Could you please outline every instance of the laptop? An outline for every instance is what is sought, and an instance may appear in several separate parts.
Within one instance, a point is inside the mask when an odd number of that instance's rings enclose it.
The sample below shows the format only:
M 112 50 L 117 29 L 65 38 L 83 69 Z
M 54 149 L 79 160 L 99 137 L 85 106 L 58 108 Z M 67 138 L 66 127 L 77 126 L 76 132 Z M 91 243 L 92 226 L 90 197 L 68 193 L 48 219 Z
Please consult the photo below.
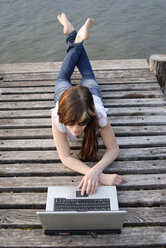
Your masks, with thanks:
M 54 186 L 52 187 L 48 187 L 46 209 L 46 211 L 38 211 L 37 214 L 41 222 L 45 234 L 81 234 L 104 233 L 121 233 L 122 228 L 123 224 L 127 211 L 123 210 L 119 210 L 117 195 L 116 186 L 99 186 L 97 192 L 94 194 L 81 196 L 81 191 L 77 187 L 65 186 Z

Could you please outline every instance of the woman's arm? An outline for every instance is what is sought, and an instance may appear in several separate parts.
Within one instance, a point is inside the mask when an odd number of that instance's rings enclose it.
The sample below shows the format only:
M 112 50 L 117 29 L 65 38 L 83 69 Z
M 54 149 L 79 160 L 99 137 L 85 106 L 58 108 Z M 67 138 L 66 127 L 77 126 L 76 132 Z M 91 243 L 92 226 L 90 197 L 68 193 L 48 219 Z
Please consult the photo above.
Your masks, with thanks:
M 109 165 L 116 159 L 119 154 L 120 151 L 119 148 L 114 132 L 108 120 L 107 121 L 107 125 L 102 128 L 101 129 L 100 134 L 106 148 L 107 149 L 102 158 L 95 166 L 100 172 L 100 173 Z
M 73 170 L 82 174 L 87 175 L 87 182 L 86 186 L 84 183 L 83 187 L 78 187 L 81 188 L 82 188 L 81 193 L 83 196 L 86 191 L 87 194 L 94 193 L 95 193 L 97 189 L 99 181 L 99 176 L 96 172 L 95 168 L 91 168 L 81 161 L 71 156 L 70 149 L 70 147 L 65 133 L 60 132 L 57 128 L 54 117 L 52 114 L 52 131 L 54 139 L 55 144 L 60 158 L 63 164 L 67 167 Z
M 119 153 L 119 147 L 115 136 L 112 128 L 109 122 L 110 121 L 107 121 L 107 125 L 105 127 L 101 128 L 101 130 L 100 134 L 107 149 L 101 160 L 93 167 L 93 172 L 94 172 L 98 175 L 100 183 L 104 185 L 118 185 L 122 183 L 123 181 L 127 181 L 125 177 L 115 174 L 106 174 L 102 173 L 104 169 L 114 161 L 117 157 Z M 87 187 L 89 178 L 89 174 L 92 173 L 90 170 L 83 178 L 80 183 L 79 185 L 80 189 L 82 186 L 82 192 L 84 195 L 85 190 Z M 94 191 L 95 193 L 97 190 L 98 184 L 96 184 Z
M 77 159 L 71 156 L 69 143 L 67 139 L 66 134 L 59 131 L 56 125 L 55 119 L 52 113 L 52 131 L 54 139 L 55 144 L 60 158 L 63 164 L 69 168 L 84 175 L 88 173 L 88 172 L 91 168 L 84 163 Z
M 96 164 L 96 166 L 98 169 L 103 171 L 106 167 L 110 165 L 117 157 L 118 156 L 120 151 L 119 148 L 117 141 L 112 128 L 108 120 L 107 121 L 107 125 L 103 128 L 101 130 L 101 136 L 105 145 L 107 149 L 107 150 L 100 161 Z M 100 178 L 100 183 L 106 185 L 120 185 L 123 181 L 125 182 L 128 180 L 123 176 L 122 176 L 115 174 L 107 174 L 101 173 Z
M 116 177 L 122 177 L 115 174 L 115 175 L 109 175 L 102 173 L 102 172 L 106 166 L 107 167 L 117 156 L 119 151 L 118 145 L 114 146 L 111 145 L 109 150 L 108 148 L 110 144 L 110 142 L 114 144 L 114 142 L 117 144 L 116 141 L 107 141 L 111 139 L 112 135 L 115 138 L 113 131 L 112 130 L 110 134 L 109 128 L 111 127 L 104 127 L 101 131 L 101 135 L 107 148 L 107 150 L 102 159 L 92 168 L 91 168 L 81 161 L 71 156 L 69 144 L 65 133 L 60 132 L 57 127 L 55 121 L 53 114 L 52 117 L 52 131 L 54 139 L 55 144 L 60 158 L 63 164 L 67 167 L 71 169 L 84 175 L 85 175 L 81 181 L 78 187 L 79 188 L 81 189 L 81 193 L 83 196 L 85 192 L 88 194 L 95 193 L 97 190 L 99 181 L 99 179 L 101 184 L 108 185 L 112 185 L 116 183 L 114 182 L 120 179 Z M 111 176 L 111 178 L 107 177 Z M 111 150 L 111 152 L 108 151 Z

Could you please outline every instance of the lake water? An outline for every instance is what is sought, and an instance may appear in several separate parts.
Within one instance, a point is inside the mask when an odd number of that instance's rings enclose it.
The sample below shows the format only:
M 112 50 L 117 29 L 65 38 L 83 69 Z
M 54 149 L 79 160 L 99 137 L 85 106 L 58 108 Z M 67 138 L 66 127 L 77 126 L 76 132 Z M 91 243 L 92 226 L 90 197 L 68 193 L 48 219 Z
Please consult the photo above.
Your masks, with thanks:
M 65 12 L 77 30 L 83 24 L 88 17 L 94 17 L 95 23 L 90 32 L 90 39 L 84 43 L 89 56 L 91 60 L 100 59 L 119 59 L 142 58 L 149 58 L 150 55 L 158 53 L 166 54 L 166 0 L 88 0 L 0 0 L 0 63 L 40 62 L 53 61 L 61 61 L 65 54 L 65 48 L 64 37 L 62 31 L 62 27 L 59 23 L 56 18 L 59 13 Z

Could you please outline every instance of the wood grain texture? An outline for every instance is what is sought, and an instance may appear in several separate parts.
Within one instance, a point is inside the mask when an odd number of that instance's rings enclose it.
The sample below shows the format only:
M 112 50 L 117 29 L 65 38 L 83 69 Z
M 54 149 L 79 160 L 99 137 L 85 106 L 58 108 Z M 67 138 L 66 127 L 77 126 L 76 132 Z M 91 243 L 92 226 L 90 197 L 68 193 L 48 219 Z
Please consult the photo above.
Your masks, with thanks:
M 123 116 L 108 116 L 108 119 L 113 127 L 118 126 L 128 126 L 137 125 L 142 126 L 148 125 L 146 126 L 153 125 L 162 125 L 162 126 L 166 124 L 166 115 L 159 115 L 146 116 L 148 115 L 142 116 L 125 116 L 121 115 Z M 51 128 L 51 113 L 49 118 L 43 116 L 43 118 L 29 118 L 18 118 L 13 119 L 13 118 L 0 119 L 0 123 L 1 129 L 20 128 Z
M 39 162 L 43 163 L 52 162 L 58 162 L 59 160 L 58 154 L 56 150 L 39 150 L 41 151 L 34 150 L 30 150 L 22 151 L 21 149 L 17 151 L 1 151 L 0 154 L 0 162 L 2 163 L 6 163 L 27 162 L 31 162 L 35 163 Z M 124 148 L 120 149 L 120 153 L 117 159 L 118 160 L 130 161 L 133 160 L 141 160 L 162 159 L 166 160 L 166 147 L 152 147 L 148 148 L 130 148 L 126 149 Z M 75 157 L 77 157 L 79 150 L 73 150 L 75 149 L 71 150 L 71 155 Z M 104 149 L 100 149 L 100 154 L 102 154 L 106 151 Z
M 6 164 L 1 163 L 0 170 L 0 175 L 4 177 L 9 176 L 13 177 L 16 176 L 60 176 L 67 175 L 65 176 L 73 175 L 77 175 L 79 174 L 71 170 L 66 167 L 61 163 L 57 161 L 58 162 L 52 163 L 53 162 L 41 163 L 26 163 L 22 162 L 18 163 L 4 163 Z M 149 160 L 143 161 L 145 160 L 133 161 L 135 160 L 127 161 L 115 161 L 109 166 L 104 170 L 106 173 L 129 174 L 149 174 L 162 173 L 166 173 L 166 160 L 161 160 L 155 159 L 157 160 Z M 91 167 L 95 164 L 92 162 L 87 162 L 87 164 Z
M 35 213 L 39 210 L 37 209 L 0 209 L 0 227 L 3 228 L 41 228 L 41 224 L 38 217 Z M 145 225 L 145 224 L 149 226 L 160 225 L 166 225 L 166 214 L 165 216 L 166 207 L 158 207 L 150 208 L 146 207 L 138 208 L 127 208 L 126 206 L 127 213 L 128 211 L 124 224 L 124 226 L 135 226 L 133 227 L 140 226 Z
M 160 227 L 147 227 L 123 228 L 123 231 L 121 235 L 98 235 L 94 238 L 93 236 L 89 235 L 82 235 L 58 236 L 48 236 L 44 235 L 42 230 L 31 230 L 3 229 L 0 232 L 0 239 L 1 247 L 49 247 L 108 247 L 123 247 L 133 247 L 133 243 L 135 247 L 159 247 L 165 246 L 166 240 L 166 229 L 165 225 Z
M 59 70 L 62 63 L 63 62 L 42 62 L 38 63 L 20 63 L 12 64 L 1 64 L 0 67 L 0 73 L 16 73 L 35 72 L 49 72 L 54 71 L 52 72 Z M 103 60 L 101 64 L 101 60 L 91 61 L 92 66 L 95 71 L 95 69 L 99 70 L 106 69 L 114 69 L 112 70 L 119 69 L 137 69 L 135 68 L 141 69 L 148 68 L 148 64 L 146 59 L 125 59 L 121 60 Z
M 34 191 L 41 190 L 46 190 L 48 186 L 56 186 L 60 185 L 73 186 L 78 186 L 78 185 L 82 178 L 82 176 L 75 176 L 69 175 L 71 176 L 67 176 L 37 177 L 38 176 L 30 177 L 13 177 L 9 178 L 5 177 L 0 178 L 0 191 L 6 191 L 10 192 L 10 190 L 13 191 L 22 191 L 27 190 L 31 191 L 36 190 Z M 162 173 L 163 174 L 158 174 L 140 175 L 125 175 L 128 181 L 128 182 L 123 183 L 117 188 L 122 189 L 156 189 L 165 188 L 166 186 L 166 174 Z
M 126 108 L 135 107 L 162 107 L 162 106 L 166 107 L 166 102 L 164 98 L 165 97 L 155 98 L 155 100 L 150 98 L 146 98 L 120 99 L 103 99 L 104 106 L 108 108 L 117 107 L 115 108 L 122 107 Z M 16 109 L 25 110 L 47 109 L 48 111 L 52 108 L 54 107 L 53 99 L 49 100 L 40 100 L 42 99 L 36 100 L 34 101 L 33 99 L 28 101 L 29 100 L 25 101 L 25 99 L 17 99 L 17 101 L 9 101 L 9 99 L 7 100 L 1 101 L 1 98 L 0 101 L 0 110 L 11 110 Z
M 155 75 L 149 71 L 147 60 L 115 60 L 111 61 L 92 61 L 92 65 L 103 94 L 103 102 L 108 111 L 108 118 L 114 130 L 120 149 L 120 153 L 117 159 L 105 169 L 104 173 L 115 173 L 126 176 L 129 181 L 117 187 L 119 207 L 128 211 L 121 235 L 114 235 L 110 234 L 93 236 L 89 235 L 59 236 L 44 236 L 36 211 L 40 209 L 44 210 L 46 206 L 47 190 L 48 186 L 57 185 L 70 185 L 77 186 L 83 176 L 78 173 L 73 172 L 61 163 L 53 141 L 51 126 L 51 113 L 50 109 L 54 107 L 53 97 L 55 80 L 62 62 L 17 64 L 9 65 L 0 65 L 1 80 L 0 85 L 1 89 L 0 102 L 0 221 L 0 247 L 48 247 L 121 247 L 125 248 L 166 247 L 166 219 L 165 215 L 166 197 L 166 100 L 160 88 Z M 76 157 L 80 149 L 80 143 L 73 143 L 71 147 L 72 156 Z M 79 84 L 81 77 L 76 69 L 72 77 L 72 84 Z M 99 137 L 100 155 L 106 151 Z M 91 168 L 95 162 L 86 162 Z
M 107 112 L 108 116 L 134 116 L 153 115 L 162 115 L 166 114 L 166 107 L 159 107 L 155 106 L 157 107 L 142 107 L 120 108 L 113 107 L 109 109 L 108 110 Z M 44 117 L 49 118 L 50 116 L 50 112 L 48 109 L 30 110 L 12 110 L 12 111 L 3 109 L 5 110 L 1 113 L 0 119 L 9 118 L 35 118 L 39 117 L 42 118 Z
M 163 205 L 164 207 L 166 204 L 166 189 L 146 190 L 140 189 L 142 190 L 119 190 L 118 188 L 118 199 L 120 207 L 124 207 L 122 208 L 129 207 L 141 207 L 159 207 Z M 42 193 L 38 191 L 39 192 L 28 192 L 24 191 L 20 193 L 21 192 L 3 192 L 1 193 L 0 204 L 1 209 L 7 208 L 8 209 L 20 209 L 18 208 L 25 209 L 33 209 L 31 208 L 38 209 L 44 209 L 46 205 L 47 193 L 46 194 L 47 190 L 46 188 Z
M 52 139 L 52 131 L 51 127 L 49 128 L 41 128 L 36 130 L 36 128 L 30 128 L 26 127 L 19 129 L 20 128 L 16 129 L 14 126 L 13 128 L 5 129 L 0 129 L 0 136 L 1 140 L 7 140 L 16 139 L 14 140 L 23 139 Z M 116 137 L 128 137 L 135 136 L 133 137 L 140 136 L 150 136 L 165 135 L 166 133 L 166 125 L 162 125 L 158 126 L 159 125 L 154 126 L 146 125 L 147 126 L 141 125 L 139 126 L 135 125 L 131 126 L 127 125 L 125 126 L 113 126 L 113 129 L 115 133 Z

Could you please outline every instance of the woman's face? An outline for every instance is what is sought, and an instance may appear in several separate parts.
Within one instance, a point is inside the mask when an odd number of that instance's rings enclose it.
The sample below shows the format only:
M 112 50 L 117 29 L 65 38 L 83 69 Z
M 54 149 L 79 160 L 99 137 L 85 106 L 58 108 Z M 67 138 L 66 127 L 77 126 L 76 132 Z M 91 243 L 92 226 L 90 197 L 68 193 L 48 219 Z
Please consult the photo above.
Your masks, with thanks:
M 80 121 L 80 122 L 77 123 L 73 125 L 67 125 L 68 130 L 72 133 L 72 135 L 76 136 L 80 136 L 80 138 L 82 134 L 87 125 L 91 120 L 91 117 L 88 116 L 86 112 L 84 113 L 83 113 L 82 117 Z
M 72 134 L 72 135 L 77 136 L 81 136 L 86 126 L 87 125 L 81 126 L 77 124 L 73 125 L 75 126 L 67 126 L 67 127 Z

